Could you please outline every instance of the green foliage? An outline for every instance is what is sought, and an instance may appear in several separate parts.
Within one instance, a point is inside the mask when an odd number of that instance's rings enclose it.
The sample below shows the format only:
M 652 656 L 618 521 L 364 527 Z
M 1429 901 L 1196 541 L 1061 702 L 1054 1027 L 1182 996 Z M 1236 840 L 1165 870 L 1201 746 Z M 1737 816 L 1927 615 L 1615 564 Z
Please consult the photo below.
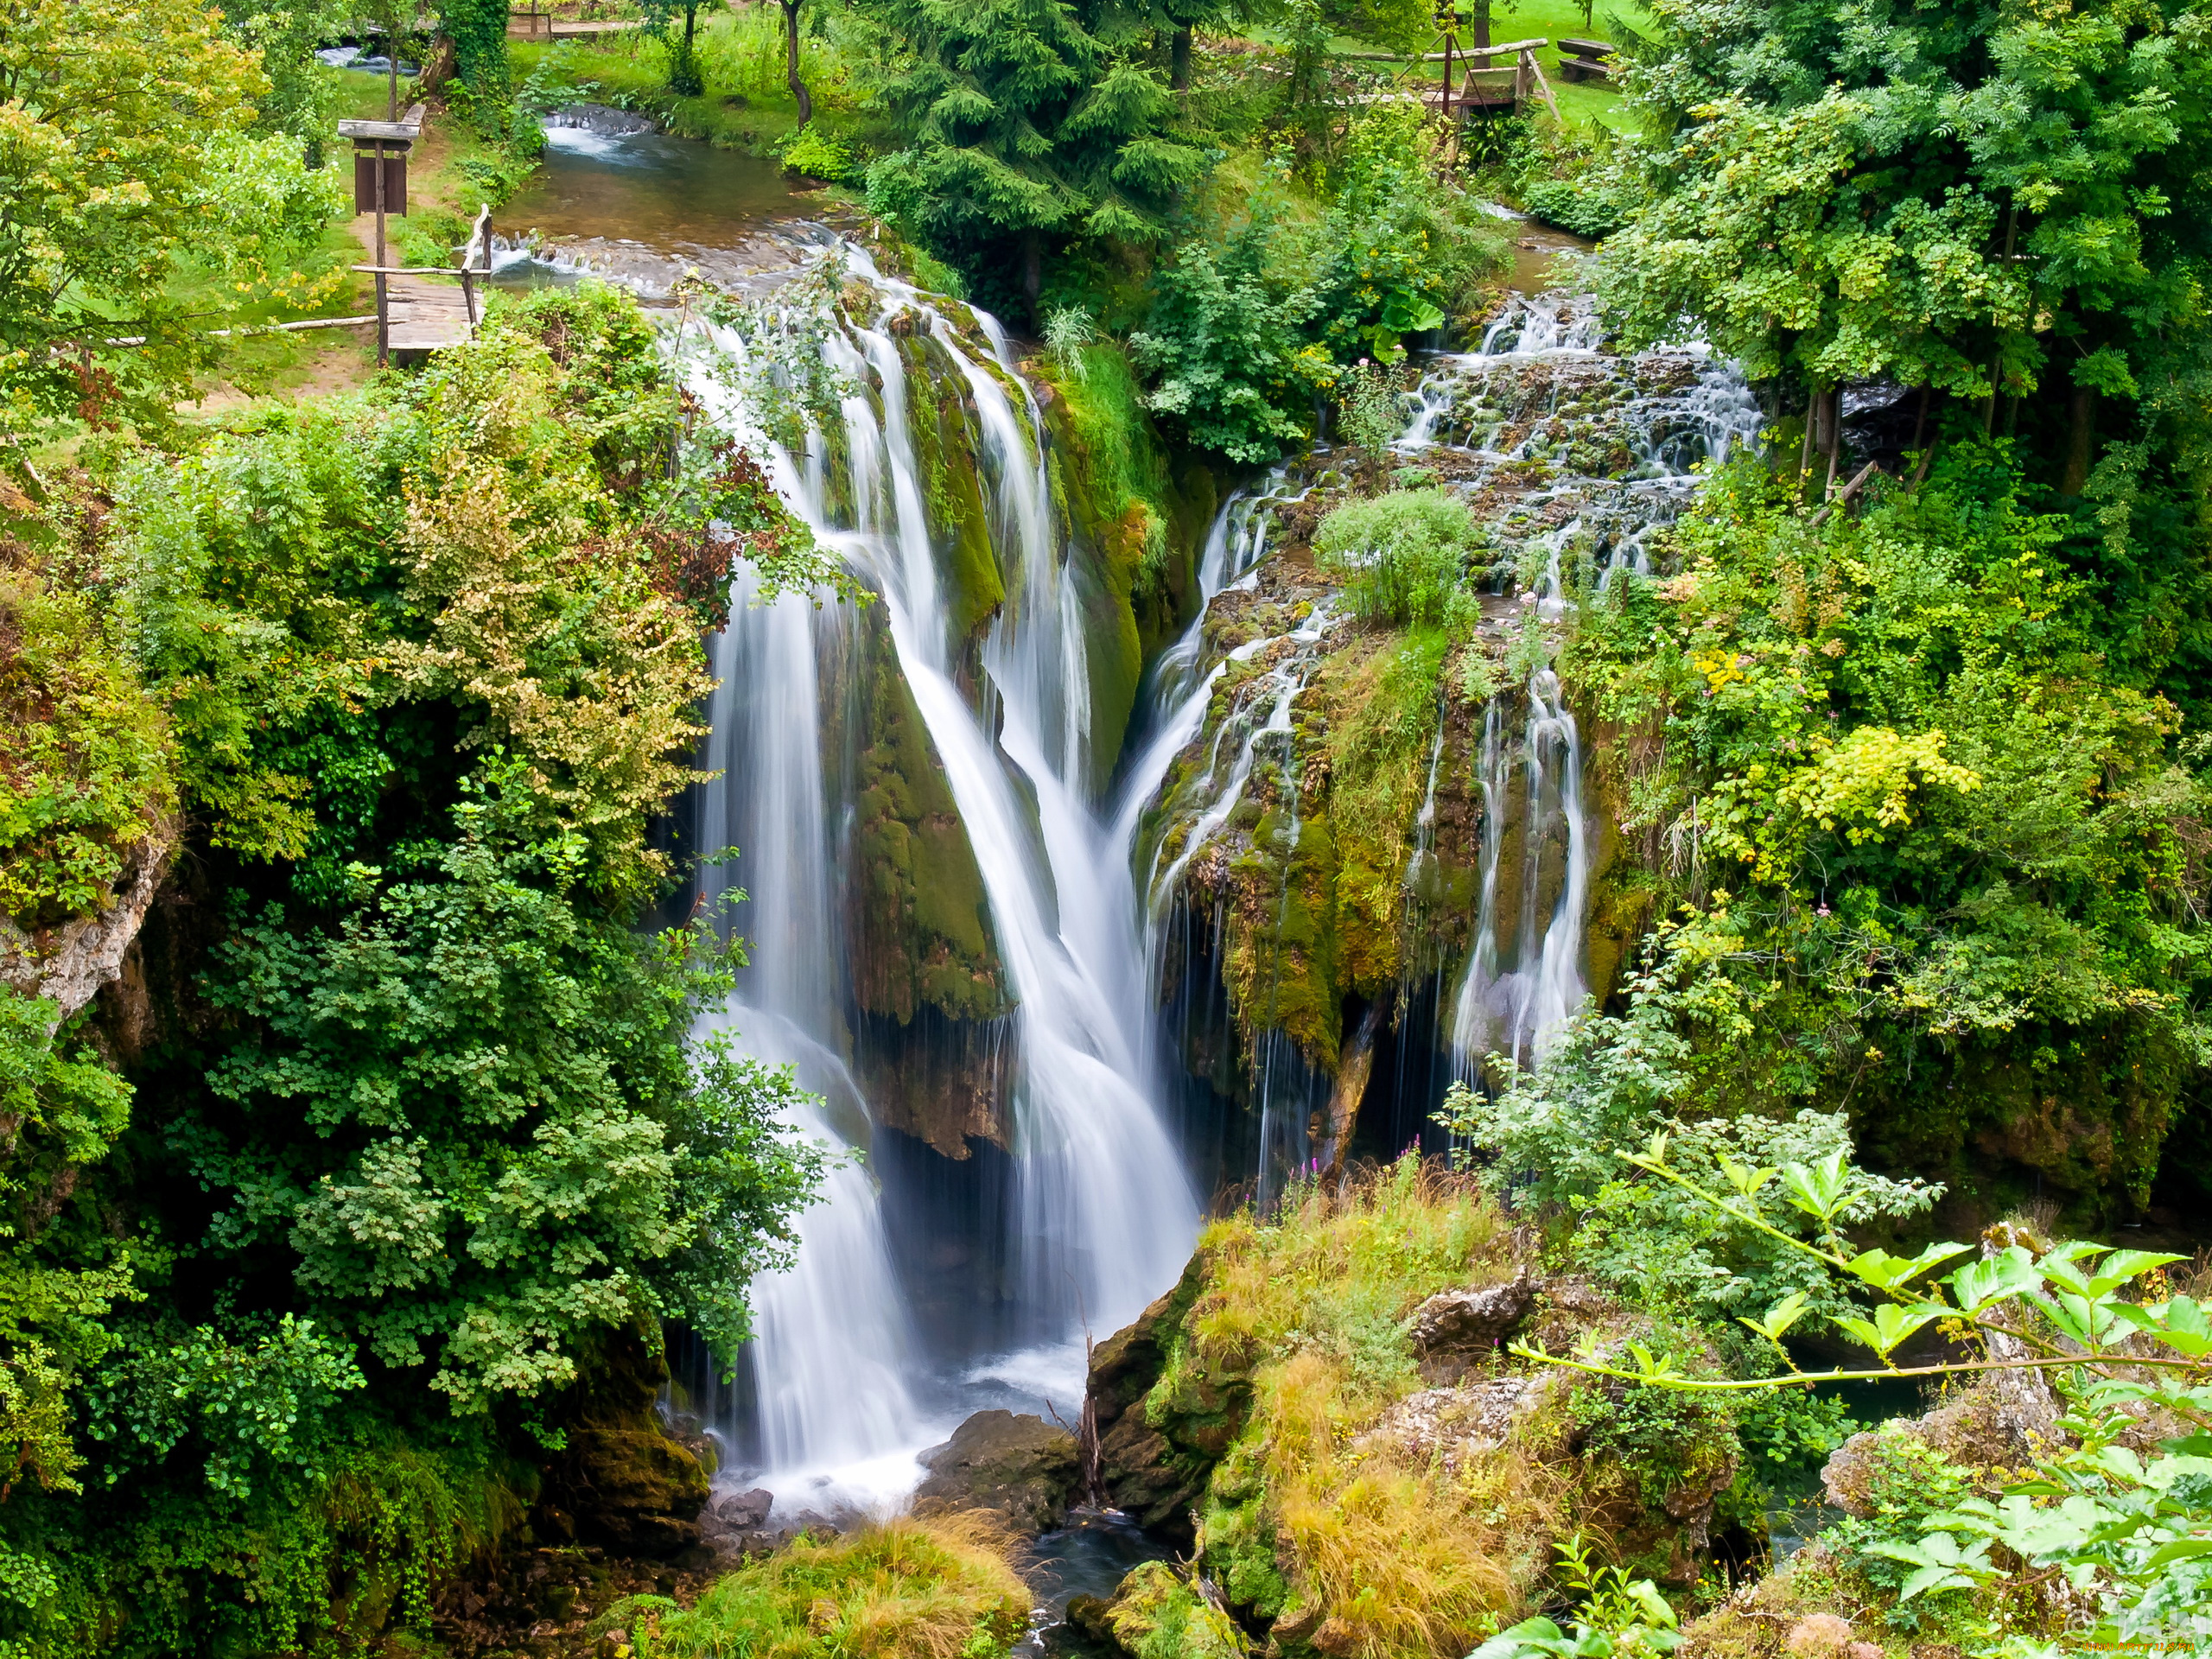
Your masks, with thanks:
M 166 1344 L 142 1339 L 119 1351 L 88 1392 L 89 1434 L 115 1448 L 103 1460 L 103 1478 L 111 1484 L 129 1476 L 139 1463 L 159 1462 L 188 1440 L 205 1449 L 204 1476 L 210 1491 L 243 1498 L 273 1469 L 313 1469 L 324 1462 L 328 1415 L 340 1395 L 366 1384 L 346 1345 L 331 1342 L 306 1321 L 287 1313 L 251 1346 L 234 1345 L 204 1326 Z
M 1659 1510 L 1676 1489 L 1719 1459 L 1732 1462 L 1738 1450 L 1730 1405 L 1711 1395 L 1640 1388 L 1620 1389 L 1586 1387 L 1575 1389 L 1567 1399 L 1567 1415 L 1585 1431 L 1585 1454 L 1615 1458 L 1636 1483 L 1647 1509 Z
M 1147 403 L 1198 446 L 1247 463 L 1264 462 L 1306 436 L 1317 394 L 1357 404 L 1375 384 L 1365 365 L 1402 361 L 1404 337 L 1440 328 L 1509 257 L 1504 234 L 1460 191 L 1440 181 L 1425 162 L 1428 137 L 1413 112 L 1382 105 L 1353 121 L 1327 213 L 1316 220 L 1298 199 L 1287 163 L 1270 160 L 1246 207 L 1217 236 L 1192 238 L 1154 272 L 1152 305 L 1129 346 L 1153 385 Z M 1363 430 L 1354 441 L 1374 445 L 1377 434 Z
M 1624 151 L 1620 196 L 1634 211 L 1609 247 L 1605 291 L 1629 344 L 1675 336 L 1685 315 L 1758 378 L 1787 370 L 1819 387 L 1888 375 L 1976 400 L 2002 391 L 2041 400 L 2027 411 L 2034 427 L 2080 440 L 2071 386 L 2119 400 L 2145 397 L 2140 430 L 2179 445 L 2199 475 L 2207 461 L 2201 395 L 2208 339 L 2200 294 L 2212 117 L 2200 94 L 2212 67 L 2200 14 L 2176 0 L 2126 14 L 1999 12 L 1959 3 L 1855 10 L 1663 0 L 1630 84 L 1630 100 L 1654 137 Z M 2054 477 L 2069 448 L 2063 438 L 2039 448 Z
M 293 256 L 321 232 L 339 188 L 333 173 L 307 174 L 296 137 L 250 133 L 265 85 L 253 54 L 225 35 L 218 15 L 194 0 L 35 0 L 0 17 L 0 199 L 9 204 L 0 257 L 0 430 L 23 433 L 73 416 L 98 425 L 121 416 L 160 424 L 207 351 L 200 334 L 239 308 L 273 295 L 302 299 L 310 287 L 290 270 Z M 187 264 L 216 279 L 207 293 L 183 298 L 176 280 Z M 106 343 L 125 334 L 147 337 L 142 348 Z
M 586 854 L 581 837 L 528 838 L 542 810 L 511 766 L 460 805 L 461 839 L 392 881 L 356 866 L 359 896 L 334 929 L 302 931 L 272 905 L 219 950 L 208 990 L 216 1004 L 245 1017 L 240 1039 L 207 1069 L 207 1099 L 180 1111 L 166 1132 L 172 1151 L 214 1198 L 200 1271 L 260 1274 L 286 1261 L 300 1307 L 386 1367 L 417 1374 L 466 1410 L 572 1382 L 578 1342 L 589 1332 L 664 1313 L 691 1319 L 726 1358 L 747 1333 L 742 1288 L 756 1269 L 783 1262 L 790 1216 L 804 1203 L 821 1160 L 806 1147 L 786 1155 L 775 1136 L 794 1094 L 788 1076 L 722 1058 L 703 1069 L 671 1039 L 732 982 L 704 936 L 677 934 L 648 943 L 577 909 L 566 894 Z M 665 1281 L 658 1265 L 681 1252 L 689 1261 L 680 1287 Z
M 1897 1596 L 1891 1620 L 1914 1627 L 1916 1598 L 1958 1591 L 1971 1599 L 1957 1617 L 1982 1653 L 2017 1653 L 2057 1632 L 2023 1629 L 2002 1593 L 2022 1575 L 2063 1576 L 2071 1592 L 2062 1616 L 2075 1640 L 2153 1642 L 2187 1638 L 2212 1621 L 2212 1456 L 2211 1321 L 2199 1301 L 2160 1282 L 2178 1255 L 2072 1241 L 2045 1246 L 2017 1228 L 1992 1236 L 1984 1250 L 1941 1242 L 1904 1259 L 1876 1247 L 1849 1253 L 1834 1230 L 1850 1201 L 1843 1159 L 1762 1169 L 1725 1168 L 1729 1192 L 1707 1185 L 1670 1164 L 1666 1135 L 1628 1160 L 1719 1212 L 1757 1226 L 1747 1204 L 1778 1178 L 1790 1205 L 1815 1221 L 1824 1242 L 1789 1246 L 1829 1273 L 1866 1312 L 1835 1320 L 1893 1375 L 1965 1373 L 1969 1370 L 2039 1373 L 2063 1408 L 2056 1435 L 2034 1443 L 2031 1466 L 2003 1480 L 2001 1498 L 1982 1495 L 1936 1450 L 1900 1431 L 1884 1437 L 1872 1456 L 1868 1491 L 1872 1517 L 1840 1530 L 1836 1541 Z M 1648 1350 L 1631 1348 L 1635 1370 L 1518 1349 L 1529 1357 L 1663 1392 L 1732 1390 L 1811 1382 L 1847 1375 L 1790 1373 L 1741 1382 L 1692 1378 Z M 1905 1340 L 1932 1324 L 1980 1346 L 1987 1358 L 1899 1370 L 1892 1356 Z M 1804 1301 L 1793 1296 L 1754 1326 L 1777 1345 Z M 2135 1449 L 2145 1418 L 2176 1429 L 2156 1451 Z
M 83 1459 L 73 1440 L 76 1412 L 72 1389 L 116 1344 L 104 1320 L 117 1305 L 135 1296 L 130 1253 L 114 1241 L 50 1224 L 81 1169 L 99 1160 L 127 1125 L 132 1090 L 81 1039 L 74 1027 L 60 1027 L 55 1003 L 0 987 L 0 1122 L 8 1127 L 0 1154 L 0 1491 L 27 1484 L 53 1492 L 75 1492 Z
M 668 59 L 667 86 L 670 91 L 682 97 L 697 97 L 705 91 L 705 79 L 696 46 L 700 13 L 720 10 L 723 0 L 640 0 L 640 13 L 648 34 L 664 46 Z M 681 34 L 673 34 L 677 18 L 682 22 Z
M 1734 1428 L 1745 1450 L 1755 1461 L 1753 1474 L 1763 1483 L 1785 1493 L 1813 1481 L 1832 1454 L 1848 1439 L 1869 1427 L 1852 1416 L 1847 1401 L 1798 1389 L 1779 1389 L 1748 1399 L 1737 1412 Z
M 221 9 L 227 25 L 242 43 L 258 52 L 267 90 L 257 99 L 257 126 L 262 131 L 286 133 L 299 142 L 309 166 L 323 165 L 326 147 L 334 135 L 338 86 L 314 54 L 350 19 L 343 0 L 223 0 Z
M 1612 234 L 1624 220 L 1610 192 L 1589 181 L 1547 179 L 1531 182 L 1522 193 L 1527 210 L 1537 218 L 1578 235 L 1596 238 Z
M 1621 1567 L 1595 1566 L 1580 1534 L 1560 1543 L 1560 1579 L 1578 1604 L 1571 1637 L 1549 1618 L 1540 1616 L 1521 1622 L 1478 1647 L 1470 1659 L 1625 1659 L 1671 1653 L 1682 1641 L 1675 1612 L 1651 1580 L 1630 1580 Z
M 1344 584 L 1344 600 L 1356 616 L 1399 626 L 1434 626 L 1443 622 L 1448 601 L 1485 542 L 1469 503 L 1447 489 L 1398 491 L 1368 499 L 1349 501 L 1332 510 L 1313 532 L 1313 543 L 1320 568 Z
M 781 146 L 779 152 L 787 172 L 837 182 L 860 182 L 865 172 L 849 147 L 810 122 Z
M 505 0 L 438 0 L 442 29 L 454 44 L 455 72 L 462 84 L 479 98 L 507 99 L 510 73 L 506 48 L 507 6 Z
M 1663 728 L 1665 755 L 1630 779 L 1627 823 L 1674 846 L 1692 907 L 1658 941 L 1681 987 L 1689 1102 L 1832 1103 L 1853 1089 L 1864 1139 L 1884 1162 L 1921 1166 L 1953 1157 L 1969 1123 L 2005 1122 L 2028 1077 L 2106 1077 L 2113 1084 L 2060 1084 L 2119 1125 L 2092 1172 L 2058 1143 L 2030 1154 L 2048 1176 L 2076 1192 L 2146 1189 L 2184 1065 L 2204 1049 L 2192 1009 L 2204 959 L 2194 830 L 2202 794 L 2193 747 L 2171 746 L 2172 706 L 2116 671 L 2099 645 L 2111 622 L 2097 582 L 2069 570 L 2063 522 L 2027 512 L 2017 474 L 1995 454 L 1962 449 L 1938 461 L 1927 484 L 1815 532 L 1784 505 L 1785 487 L 1755 466 L 1717 476 L 1673 533 L 1669 582 L 1618 583 L 1586 612 L 1562 662 L 1565 677 L 1591 688 L 1605 718 Z M 1986 1078 L 1972 1104 L 1946 1083 Z
M 975 268 L 1019 246 L 1033 270 L 1040 238 L 1049 236 L 1147 245 L 1165 238 L 1168 209 L 1200 170 L 1201 151 L 1175 136 L 1173 99 L 1148 69 L 1113 54 L 1099 36 L 1101 7 L 1067 7 L 1041 0 L 870 0 L 869 13 L 899 41 L 901 62 L 881 92 L 906 143 L 868 169 L 870 209 L 894 219 L 946 257 Z M 1033 301 L 1036 281 L 1024 277 Z
M 1130 352 L 1152 384 L 1146 404 L 1193 444 L 1242 463 L 1262 464 L 1306 436 L 1313 394 L 1332 382 L 1332 365 L 1325 351 L 1308 336 L 1319 302 L 1307 289 L 1288 279 L 1291 239 L 1279 219 L 1263 205 L 1217 247 L 1202 240 L 1187 243 L 1154 272 L 1154 298 L 1143 329 L 1130 335 Z
M 437 1580 L 518 1516 L 505 1456 L 558 1440 L 569 1384 L 618 1326 L 651 1344 L 663 1318 L 684 1319 L 727 1359 L 746 1335 L 746 1284 L 784 1253 L 822 1156 L 783 1137 L 791 1079 L 688 1033 L 728 994 L 734 956 L 706 930 L 638 931 L 667 867 L 645 847 L 645 822 L 690 779 L 702 614 L 726 604 L 732 557 L 758 556 L 768 586 L 821 569 L 741 450 L 683 408 L 633 301 L 589 287 L 499 301 L 480 338 L 416 374 L 300 409 L 251 410 L 175 454 L 117 444 L 92 453 L 111 510 L 67 518 L 73 588 L 42 597 L 19 569 L 9 598 L 62 759 L 126 752 L 88 715 L 143 737 L 158 796 L 196 825 L 187 855 L 218 893 L 148 976 L 145 1017 L 164 1036 L 137 1053 L 131 1090 L 39 1001 L 0 1002 L 0 1644 L 27 1658 L 362 1649 L 425 1634 Z M 133 670 L 166 718 L 127 719 Z M 37 845 L 0 868 L 33 870 Z
M 51 926 L 72 916 L 92 914 L 107 903 L 127 856 L 154 836 L 175 804 L 168 733 L 159 707 L 145 696 L 128 658 L 117 649 L 86 595 L 54 583 L 44 570 L 28 566 L 0 569 L 0 910 L 24 928 Z
M 894 1518 L 823 1540 L 804 1536 L 784 1551 L 749 1562 L 718 1580 L 687 1611 L 665 1604 L 630 1609 L 632 1637 L 642 1659 L 713 1659 L 732 1651 L 792 1659 L 831 1659 L 848 1654 L 939 1654 L 967 1659 L 1002 1659 L 1027 1631 L 1031 1596 L 1007 1561 L 1007 1541 L 988 1530 L 986 1516 Z

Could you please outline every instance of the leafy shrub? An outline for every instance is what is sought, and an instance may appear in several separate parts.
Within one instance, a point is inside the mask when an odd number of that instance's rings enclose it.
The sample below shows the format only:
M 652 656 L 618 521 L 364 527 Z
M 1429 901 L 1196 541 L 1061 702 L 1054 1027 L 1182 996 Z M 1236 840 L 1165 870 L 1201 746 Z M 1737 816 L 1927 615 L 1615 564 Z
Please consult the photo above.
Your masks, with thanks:
M 848 146 L 812 122 L 792 135 L 779 149 L 780 158 L 786 172 L 837 182 L 850 182 L 861 179 L 866 173 Z
M 144 843 L 176 804 L 169 734 L 161 709 L 141 689 L 126 655 L 108 638 L 87 594 L 56 587 L 38 569 L 0 569 L 0 910 L 25 927 L 49 926 L 103 907 L 130 850 Z
M 1549 179 L 1535 181 L 1523 188 L 1523 201 L 1529 212 L 1537 218 L 1580 236 L 1600 239 L 1618 228 L 1627 219 L 1607 191 L 1590 181 Z
M 1154 276 L 1154 298 L 1143 328 L 1129 336 L 1130 352 L 1153 384 L 1146 404 L 1177 427 L 1197 446 L 1248 464 L 1263 464 L 1307 435 L 1313 395 L 1334 378 L 1326 351 L 1306 336 L 1320 301 L 1287 276 L 1287 237 L 1264 206 L 1218 248 L 1203 241 L 1191 241 L 1160 266 Z
M 1362 619 L 1400 625 L 1434 626 L 1443 622 L 1449 598 L 1484 543 L 1483 533 L 1467 501 L 1446 489 L 1396 492 L 1338 506 L 1319 522 L 1312 542 L 1322 569 L 1344 582 L 1346 604 Z
M 688 1611 L 648 1598 L 622 1610 L 643 1659 L 715 1659 L 732 1652 L 775 1659 L 1001 1659 L 1027 1632 L 1032 1598 L 1009 1563 L 1013 1542 L 979 1512 L 958 1516 L 893 1518 L 823 1541 L 804 1536 L 782 1552 L 749 1563 L 716 1582 Z

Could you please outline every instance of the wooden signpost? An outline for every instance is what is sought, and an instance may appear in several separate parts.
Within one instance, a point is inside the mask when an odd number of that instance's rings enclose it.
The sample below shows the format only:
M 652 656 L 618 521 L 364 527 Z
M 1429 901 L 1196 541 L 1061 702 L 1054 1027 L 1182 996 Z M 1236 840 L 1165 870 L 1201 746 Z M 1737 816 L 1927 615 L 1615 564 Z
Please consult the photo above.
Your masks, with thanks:
M 353 141 L 355 161 L 355 213 L 373 212 L 376 217 L 374 266 L 378 323 L 378 366 L 387 364 L 390 348 L 389 308 L 386 279 L 386 215 L 393 212 L 404 217 L 406 212 L 406 158 L 420 136 L 426 106 L 416 103 L 396 121 L 342 119 L 338 124 L 340 137 Z

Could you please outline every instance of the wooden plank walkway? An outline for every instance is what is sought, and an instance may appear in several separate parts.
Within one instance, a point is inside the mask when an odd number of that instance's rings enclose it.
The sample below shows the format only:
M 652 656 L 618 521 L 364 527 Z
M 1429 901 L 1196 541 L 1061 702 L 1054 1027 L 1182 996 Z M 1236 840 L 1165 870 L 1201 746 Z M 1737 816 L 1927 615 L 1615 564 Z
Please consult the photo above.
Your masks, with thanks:
M 482 321 L 485 296 L 477 283 L 491 276 L 492 234 L 488 204 L 481 207 L 456 269 L 426 268 L 355 265 L 353 270 L 376 276 L 381 324 L 380 354 L 449 349 L 469 342 Z
M 387 276 L 387 347 L 393 352 L 439 350 L 463 345 L 472 338 L 475 326 L 463 290 L 459 285 L 444 285 L 418 276 Z

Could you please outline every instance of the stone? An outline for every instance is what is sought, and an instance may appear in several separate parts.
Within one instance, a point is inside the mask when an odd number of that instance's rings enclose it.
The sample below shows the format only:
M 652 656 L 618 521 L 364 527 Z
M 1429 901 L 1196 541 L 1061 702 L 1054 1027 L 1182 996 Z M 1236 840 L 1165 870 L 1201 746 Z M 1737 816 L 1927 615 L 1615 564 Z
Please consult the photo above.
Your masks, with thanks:
M 733 1530 L 747 1531 L 758 1529 L 766 1523 L 773 1504 L 773 1494 L 764 1487 L 741 1492 L 724 1491 L 716 1495 L 709 1504 L 707 1512 L 719 1523 Z
M 1789 1651 L 1802 1659 L 1828 1659 L 1847 1650 L 1855 1640 L 1853 1630 L 1847 1620 L 1829 1612 L 1815 1612 L 1800 1620 L 1789 1631 L 1786 1641 Z
M 563 1484 L 571 1495 L 578 1537 L 626 1554 L 663 1556 L 674 1554 L 700 1541 L 699 1516 L 709 1497 L 707 1478 L 694 1454 L 654 1427 L 570 1427 Z
M 1456 1475 L 1471 1458 L 1501 1448 L 1521 1424 L 1558 1391 L 1559 1372 L 1545 1370 L 1528 1374 L 1499 1377 L 1481 1382 L 1422 1390 L 1398 1401 L 1353 1442 L 1357 1450 L 1389 1452 L 1401 1464 L 1417 1469 L 1438 1461 L 1446 1471 Z
M 1175 1541 L 1188 1543 L 1192 1534 L 1190 1516 L 1211 1470 L 1211 1462 L 1183 1454 L 1145 1420 L 1141 1411 L 1128 1411 L 1103 1433 L 1101 1444 L 1101 1479 L 1114 1504 L 1142 1527 Z
M 1505 1336 L 1528 1315 L 1534 1303 L 1535 1292 L 1525 1274 L 1506 1283 L 1484 1287 L 1447 1290 L 1428 1298 L 1415 1309 L 1410 1322 L 1409 1336 L 1425 1376 L 1440 1364 L 1455 1363 L 1462 1366 L 1491 1354 Z
M 976 1413 L 960 1425 L 950 1440 L 920 1454 L 919 1460 L 928 1472 L 914 1494 L 917 1511 L 989 1510 L 1000 1516 L 1017 1532 L 1035 1533 L 1056 1524 L 1064 1516 L 1078 1484 L 1077 1442 L 1072 1435 L 1034 1415 L 994 1409 Z

